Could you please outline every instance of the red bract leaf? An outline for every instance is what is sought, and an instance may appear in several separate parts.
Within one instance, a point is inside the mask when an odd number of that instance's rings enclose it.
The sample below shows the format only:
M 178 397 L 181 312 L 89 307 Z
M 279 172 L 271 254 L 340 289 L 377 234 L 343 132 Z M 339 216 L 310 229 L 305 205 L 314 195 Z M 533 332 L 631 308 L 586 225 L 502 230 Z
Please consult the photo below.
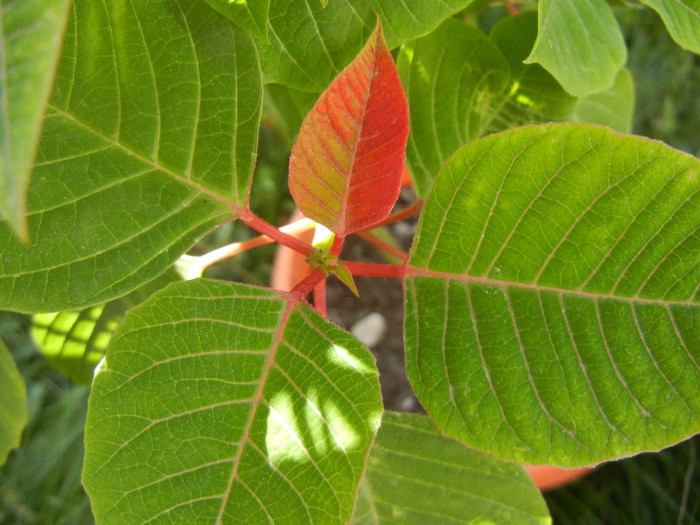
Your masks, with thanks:
M 382 221 L 390 212 L 398 197 L 404 167 L 406 146 L 409 127 L 407 102 L 395 65 L 382 35 L 379 18 L 377 26 L 360 53 L 333 81 L 304 119 L 296 142 L 292 150 L 290 163 L 289 186 L 296 204 L 306 216 L 325 226 L 340 236 L 371 227 Z

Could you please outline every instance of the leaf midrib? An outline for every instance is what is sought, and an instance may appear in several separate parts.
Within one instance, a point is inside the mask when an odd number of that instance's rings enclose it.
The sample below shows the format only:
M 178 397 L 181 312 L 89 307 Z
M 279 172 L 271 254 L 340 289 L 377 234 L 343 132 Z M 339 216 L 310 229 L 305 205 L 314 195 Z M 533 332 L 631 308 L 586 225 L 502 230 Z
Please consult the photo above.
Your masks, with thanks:
M 350 221 L 348 217 L 350 194 L 353 184 L 353 180 L 355 173 L 355 166 L 357 159 L 358 145 L 362 142 L 369 98 L 372 96 L 372 87 L 376 70 L 377 58 L 381 41 L 381 32 L 374 37 L 371 65 L 369 68 L 369 77 L 366 91 L 363 95 L 362 108 L 357 120 L 358 128 L 355 142 L 352 145 L 352 150 L 350 156 L 349 170 L 345 178 L 346 182 L 344 190 L 344 194 L 341 199 L 341 208 L 338 214 L 338 232 L 346 233 L 347 226 Z
M 261 375 L 258 388 L 251 402 L 251 409 L 248 418 L 244 427 L 244 433 L 241 438 L 239 447 L 233 460 L 233 467 L 225 490 L 221 497 L 221 507 L 215 523 L 219 525 L 223 523 L 223 518 L 234 483 L 238 476 L 237 470 L 246 444 L 251 443 L 250 433 L 259 405 L 264 401 L 263 394 L 268 376 L 274 362 L 277 351 L 283 339 L 285 328 L 290 316 L 296 305 L 296 301 L 288 300 L 281 314 L 275 337 L 269 351 L 269 356 Z
M 649 304 L 667 307 L 678 306 L 696 306 L 699 302 L 693 302 L 692 298 L 684 301 L 644 298 L 637 296 L 620 296 L 607 293 L 588 292 L 580 289 L 571 289 L 560 287 L 541 285 L 530 283 L 506 280 L 480 276 L 475 276 L 411 266 L 408 265 L 404 274 L 404 278 L 419 276 L 433 277 L 443 279 L 447 279 L 502 288 L 517 288 L 531 290 L 537 292 L 551 292 L 561 295 L 575 296 L 598 301 L 604 299 L 620 301 L 635 305 Z
M 243 206 L 200 184 L 190 179 L 179 174 L 173 170 L 164 166 L 158 162 L 143 155 L 135 150 L 131 149 L 118 141 L 106 135 L 62 109 L 50 103 L 49 108 L 57 114 L 69 120 L 81 128 L 87 131 L 97 138 L 135 158 L 147 165 L 169 176 L 181 184 L 188 186 L 222 203 L 233 210 L 234 214 L 238 214 L 243 208 Z

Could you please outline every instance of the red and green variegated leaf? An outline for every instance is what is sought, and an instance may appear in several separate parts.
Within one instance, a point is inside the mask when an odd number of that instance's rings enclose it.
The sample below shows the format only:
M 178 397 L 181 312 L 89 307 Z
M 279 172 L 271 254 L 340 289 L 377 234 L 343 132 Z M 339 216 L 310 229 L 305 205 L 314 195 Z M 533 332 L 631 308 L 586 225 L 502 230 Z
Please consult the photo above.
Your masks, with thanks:
M 289 185 L 294 200 L 303 213 L 341 236 L 376 225 L 388 215 L 398 197 L 405 158 L 405 151 L 408 133 L 408 112 L 406 98 L 394 63 L 381 32 L 381 24 L 378 19 L 377 27 L 362 50 L 349 66 L 338 75 L 318 100 L 303 122 L 291 155 Z

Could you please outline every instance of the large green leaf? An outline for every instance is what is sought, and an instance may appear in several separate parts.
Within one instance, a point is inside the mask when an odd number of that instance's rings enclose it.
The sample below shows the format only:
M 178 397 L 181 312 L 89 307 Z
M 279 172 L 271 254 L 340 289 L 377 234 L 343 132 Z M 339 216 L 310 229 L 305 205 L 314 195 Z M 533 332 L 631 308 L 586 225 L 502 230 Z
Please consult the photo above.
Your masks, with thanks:
M 261 78 L 251 37 L 202 3 L 173 0 L 126 3 L 116 0 L 101 2 L 77 0 L 71 13 L 53 93 L 46 116 L 28 201 L 30 245 L 26 246 L 13 239 L 7 227 L 0 224 L 0 307 L 24 311 L 49 311 L 74 309 L 96 304 L 124 294 L 159 275 L 200 236 L 245 204 L 253 166 L 262 95 Z
M 479 30 L 454 19 L 448 19 L 430 35 L 402 46 L 397 65 L 409 103 L 411 128 L 406 155 L 415 189 L 418 195 L 423 196 L 427 193 L 440 167 L 449 155 L 482 132 L 491 99 L 506 87 L 510 73 L 507 61 L 494 44 Z
M 112 339 L 103 365 L 96 375 L 89 404 L 86 432 L 86 454 L 83 480 L 98 523 L 247 523 L 347 523 L 351 515 L 357 490 L 382 411 L 377 368 L 367 347 L 307 307 L 273 291 L 244 285 L 200 279 L 173 284 L 128 313 Z
M 576 99 L 565 91 L 553 76 L 538 64 L 525 64 L 524 62 L 537 37 L 537 14 L 533 11 L 527 11 L 514 16 L 510 16 L 499 21 L 490 32 L 489 38 L 500 50 L 506 58 L 510 67 L 511 74 L 508 87 L 490 104 L 485 131 L 490 132 L 500 131 L 525 124 L 543 123 L 555 121 L 566 121 L 571 117 Z
M 640 0 L 641 3 L 646 5 L 658 12 L 663 20 L 670 35 L 680 46 L 692 52 L 700 54 L 700 0 Z
M 441 434 L 430 419 L 423 415 L 389 412 L 384 417 L 369 457 L 366 479 L 361 488 L 353 521 L 353 525 L 368 524 L 399 523 L 406 525 L 487 523 L 541 524 L 550 522 L 545 502 L 529 476 L 520 466 L 503 462 L 493 457 L 468 448 Z
M 443 0 L 439 2 L 425 2 L 421 0 L 336 0 L 323 7 L 322 2 L 309 2 L 305 0 L 271 0 L 268 33 L 269 44 L 258 43 L 262 70 L 274 81 L 302 90 L 321 92 L 361 49 L 376 25 L 376 13 L 381 16 L 387 45 L 391 48 L 426 34 L 436 27 L 445 19 L 470 4 L 473 0 Z
M 422 404 L 444 431 L 471 446 L 520 463 L 581 466 L 671 445 L 700 431 L 700 227 L 700 161 L 654 141 L 588 125 L 553 125 L 521 128 L 480 139 L 458 151 L 443 167 L 423 211 L 407 270 L 405 330 L 407 373 Z
M 22 432 L 27 422 L 28 415 L 27 406 L 27 396 L 26 387 L 12 356 L 6 347 L 2 340 L 0 340 L 0 465 L 4 464 L 10 451 L 14 448 L 19 446 Z
M 170 283 L 178 279 L 176 271 L 172 269 L 127 295 L 106 303 L 97 305 L 78 311 L 71 311 L 35 314 L 32 319 L 33 323 L 33 335 L 42 352 L 53 365 L 75 381 L 89 385 L 92 381 L 95 368 L 103 357 L 108 343 L 117 326 L 127 311 Z
M 248 31 L 253 35 L 263 41 L 267 42 L 267 26 L 270 0 L 204 0 L 216 10 L 226 16 L 240 27 Z
M 576 96 L 583 96 L 609 88 L 626 59 L 626 48 L 621 31 L 610 8 L 604 0 L 572 0 L 565 2 L 554 0 L 540 0 L 538 4 L 538 36 L 534 47 L 526 63 L 538 62 L 553 75 L 567 91 Z
M 23 240 L 28 241 L 28 233 L 26 217 L 26 194 L 44 112 L 53 77 L 70 0 L 37 0 L 29 2 L 0 0 L 0 218 L 4 218 Z

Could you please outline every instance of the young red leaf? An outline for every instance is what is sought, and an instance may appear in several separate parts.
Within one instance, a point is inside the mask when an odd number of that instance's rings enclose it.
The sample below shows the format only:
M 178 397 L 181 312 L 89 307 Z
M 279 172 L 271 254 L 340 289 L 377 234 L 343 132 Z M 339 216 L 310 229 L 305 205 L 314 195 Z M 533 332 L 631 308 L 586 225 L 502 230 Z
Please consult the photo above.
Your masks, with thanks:
M 382 35 L 381 24 L 378 17 L 377 26 L 358 56 L 336 77 L 304 119 L 290 158 L 289 188 L 299 209 L 308 217 L 325 226 L 340 236 L 371 227 L 382 221 L 390 212 L 398 197 L 405 160 L 405 151 L 409 127 L 407 102 L 395 65 Z

